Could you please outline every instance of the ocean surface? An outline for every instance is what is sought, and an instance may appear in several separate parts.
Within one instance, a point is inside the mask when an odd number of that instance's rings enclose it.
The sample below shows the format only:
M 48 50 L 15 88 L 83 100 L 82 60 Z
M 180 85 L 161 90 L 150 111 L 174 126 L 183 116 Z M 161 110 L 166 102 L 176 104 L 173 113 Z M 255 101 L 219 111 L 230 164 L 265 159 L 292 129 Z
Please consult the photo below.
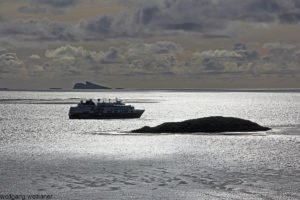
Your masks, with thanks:
M 50 92 L 0 91 L 0 196 L 10 194 L 19 195 L 43 194 L 52 195 L 52 199 L 189 199 L 300 199 L 300 92 L 223 92 L 179 91 L 122 91 L 88 92 Z M 177 121 L 208 116 L 226 116 L 244 118 L 272 128 L 271 131 L 266 132 L 235 134 L 156 134 L 132 134 L 128 132 L 146 125 L 153 126 L 165 122 Z M 112 120 L 68 120 L 68 109 L 83 99 L 114 99 L 116 96 L 128 103 L 146 110 L 140 119 Z

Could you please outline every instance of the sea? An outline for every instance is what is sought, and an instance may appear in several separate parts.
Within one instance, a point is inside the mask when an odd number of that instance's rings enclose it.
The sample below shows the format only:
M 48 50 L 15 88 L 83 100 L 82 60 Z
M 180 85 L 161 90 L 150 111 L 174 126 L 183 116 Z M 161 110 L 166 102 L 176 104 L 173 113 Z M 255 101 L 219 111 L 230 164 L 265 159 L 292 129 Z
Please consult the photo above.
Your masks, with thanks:
M 42 199 L 141 199 L 149 200 L 158 199 L 172 200 L 179 199 L 195 200 L 202 199 L 262 199 L 275 200 L 300 199 L 300 91 L 211 91 L 189 90 L 110 90 L 103 91 L 0 91 L 0 199 L 31 199 L 35 197 Z M 134 134 L 129 131 L 146 126 L 154 126 L 166 122 L 174 122 L 209 116 L 222 116 L 243 118 L 273 129 L 266 132 L 247 133 L 198 134 Z M 145 111 L 140 119 L 83 120 L 69 120 L 68 115 L 69 108 L 76 105 L 80 100 L 91 99 L 108 99 L 120 98 L 125 102 Z

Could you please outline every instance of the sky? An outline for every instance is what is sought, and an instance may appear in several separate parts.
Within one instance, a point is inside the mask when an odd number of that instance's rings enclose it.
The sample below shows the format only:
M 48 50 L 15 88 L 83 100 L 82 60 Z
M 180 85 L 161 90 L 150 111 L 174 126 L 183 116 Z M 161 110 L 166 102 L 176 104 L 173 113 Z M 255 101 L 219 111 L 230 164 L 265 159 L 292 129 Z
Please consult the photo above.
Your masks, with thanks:
M 92 81 L 106 86 L 128 88 L 300 88 L 300 0 L 160 0 L 0 0 L 0 88 L 25 89 L 45 89 L 54 87 L 71 88 L 75 82 Z

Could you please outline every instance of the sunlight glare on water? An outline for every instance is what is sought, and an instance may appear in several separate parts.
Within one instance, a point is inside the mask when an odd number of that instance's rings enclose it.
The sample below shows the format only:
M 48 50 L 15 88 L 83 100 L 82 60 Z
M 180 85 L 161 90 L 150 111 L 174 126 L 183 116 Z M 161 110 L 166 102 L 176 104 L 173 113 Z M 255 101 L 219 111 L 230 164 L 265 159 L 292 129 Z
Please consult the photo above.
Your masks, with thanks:
M 0 147 L 1 171 L 8 181 L 1 186 L 0 190 L 10 192 L 12 187 L 19 191 L 34 191 L 34 187 L 53 193 L 62 193 L 70 196 L 67 189 L 84 190 L 86 194 L 96 195 L 100 193 L 110 199 L 110 193 L 106 193 L 109 188 L 123 188 L 123 192 L 115 193 L 114 198 L 133 197 L 139 198 L 142 193 L 150 189 L 158 191 L 151 196 L 147 196 L 143 199 L 177 198 L 184 194 L 187 199 L 209 198 L 215 196 L 222 198 L 242 198 L 263 199 L 267 198 L 290 199 L 300 198 L 299 190 L 300 114 L 300 94 L 296 93 L 210 92 L 122 91 L 124 92 L 1 92 L 0 107 L 1 114 L 0 119 Z M 264 133 L 229 136 L 218 135 L 134 135 L 128 131 L 145 126 L 152 126 L 169 121 L 178 121 L 209 116 L 226 116 L 244 118 L 272 128 L 272 130 Z M 68 109 L 82 99 L 115 98 L 124 99 L 127 103 L 146 110 L 140 119 L 114 120 L 68 120 Z M 21 177 L 23 181 L 13 181 Z M 45 176 L 42 182 L 40 176 Z M 139 186 L 138 192 L 134 186 Z M 93 182 L 96 186 L 90 187 Z M 54 185 L 49 189 L 49 184 Z

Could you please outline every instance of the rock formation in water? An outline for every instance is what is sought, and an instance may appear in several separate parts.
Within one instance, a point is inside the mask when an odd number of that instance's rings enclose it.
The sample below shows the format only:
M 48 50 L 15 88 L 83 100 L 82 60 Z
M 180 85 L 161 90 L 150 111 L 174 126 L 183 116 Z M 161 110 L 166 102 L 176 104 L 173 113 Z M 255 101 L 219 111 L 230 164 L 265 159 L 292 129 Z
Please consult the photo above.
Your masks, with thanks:
M 133 133 L 195 133 L 199 132 L 206 133 L 210 133 L 233 132 L 248 132 L 267 131 L 271 128 L 261 126 L 256 123 L 246 120 L 237 118 L 227 117 L 216 116 L 214 117 L 210 117 L 188 120 L 180 122 L 170 122 L 164 123 L 155 127 L 146 126 L 142 128 L 136 130 L 130 131 Z
M 73 87 L 73 89 L 111 89 L 111 88 L 104 86 L 103 86 L 93 83 L 86 81 L 86 83 L 76 83 Z

